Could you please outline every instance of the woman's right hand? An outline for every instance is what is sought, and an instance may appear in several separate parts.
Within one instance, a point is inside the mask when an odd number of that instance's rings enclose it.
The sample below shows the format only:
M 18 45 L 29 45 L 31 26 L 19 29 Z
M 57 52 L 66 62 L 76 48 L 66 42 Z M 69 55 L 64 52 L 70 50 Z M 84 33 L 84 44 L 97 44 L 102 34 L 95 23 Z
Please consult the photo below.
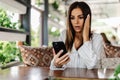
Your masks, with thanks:
M 62 54 L 63 50 L 61 50 L 56 54 L 53 48 L 54 60 L 54 65 L 59 68 L 63 66 L 63 65 L 68 63 L 70 60 L 69 55 L 68 57 L 68 53 L 67 53 L 64 55 L 60 57 L 58 57 Z

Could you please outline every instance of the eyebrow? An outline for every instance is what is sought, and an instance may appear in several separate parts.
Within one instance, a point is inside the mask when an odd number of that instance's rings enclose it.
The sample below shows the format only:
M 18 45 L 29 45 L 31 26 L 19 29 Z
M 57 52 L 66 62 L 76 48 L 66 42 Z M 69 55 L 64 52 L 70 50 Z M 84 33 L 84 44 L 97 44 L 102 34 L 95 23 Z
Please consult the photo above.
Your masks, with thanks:
M 82 13 L 81 15 L 77 15 L 80 16 L 84 16 Z M 73 16 L 72 14 L 71 16 Z

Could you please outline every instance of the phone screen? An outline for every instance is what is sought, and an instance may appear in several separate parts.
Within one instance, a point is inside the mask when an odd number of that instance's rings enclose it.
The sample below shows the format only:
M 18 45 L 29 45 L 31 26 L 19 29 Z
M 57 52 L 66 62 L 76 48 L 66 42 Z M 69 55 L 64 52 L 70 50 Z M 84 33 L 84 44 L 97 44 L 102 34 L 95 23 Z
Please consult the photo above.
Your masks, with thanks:
M 60 57 L 64 55 L 66 52 L 67 54 L 67 51 L 65 45 L 63 41 L 59 41 L 57 42 L 53 42 L 52 44 L 56 54 L 61 50 L 63 50 L 63 52 L 60 56 Z

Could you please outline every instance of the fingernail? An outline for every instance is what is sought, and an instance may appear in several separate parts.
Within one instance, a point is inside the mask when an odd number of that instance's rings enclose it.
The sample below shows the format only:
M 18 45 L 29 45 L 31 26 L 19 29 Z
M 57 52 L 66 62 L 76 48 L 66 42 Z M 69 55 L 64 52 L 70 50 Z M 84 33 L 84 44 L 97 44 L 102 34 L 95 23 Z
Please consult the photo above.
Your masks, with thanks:
M 69 53 L 65 54 L 69 56 L 70 54 Z
M 60 51 L 63 52 L 63 50 Z
M 88 14 L 87 16 L 89 17 L 91 15 Z

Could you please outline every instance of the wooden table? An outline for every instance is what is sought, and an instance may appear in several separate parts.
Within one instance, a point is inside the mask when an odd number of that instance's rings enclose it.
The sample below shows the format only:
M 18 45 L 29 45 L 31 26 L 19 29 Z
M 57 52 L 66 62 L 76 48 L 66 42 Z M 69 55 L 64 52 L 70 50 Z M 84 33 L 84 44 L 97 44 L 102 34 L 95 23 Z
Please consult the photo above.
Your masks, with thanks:
M 114 70 L 112 69 L 93 69 L 91 70 L 76 68 L 77 69 L 73 68 L 68 68 L 64 70 L 59 70 L 53 71 L 48 69 L 50 68 L 46 67 L 30 67 L 20 66 L 17 66 L 13 67 L 5 69 L 1 69 L 0 72 L 0 80 L 69 80 L 67 79 L 72 80 L 92 80 L 103 79 L 103 80 L 107 79 L 114 76 L 113 75 Z

